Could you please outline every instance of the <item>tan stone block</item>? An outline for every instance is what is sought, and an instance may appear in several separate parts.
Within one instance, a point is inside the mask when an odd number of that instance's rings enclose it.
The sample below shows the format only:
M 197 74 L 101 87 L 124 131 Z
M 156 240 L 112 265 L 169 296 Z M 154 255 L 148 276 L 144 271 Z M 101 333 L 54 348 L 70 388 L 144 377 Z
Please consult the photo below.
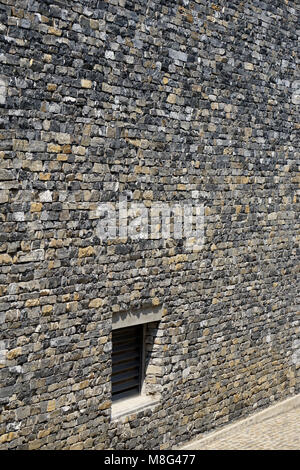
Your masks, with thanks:
M 177 96 L 174 94 L 169 94 L 168 99 L 167 97 L 167 102 L 171 104 L 175 104 L 177 99 Z
M 86 124 L 85 126 L 84 124 L 83 131 L 83 135 L 88 136 L 90 136 L 92 128 L 91 124 Z
M 51 174 L 49 173 L 40 173 L 39 175 L 39 179 L 42 181 L 49 181 L 51 177 Z
M 7 322 L 11 322 L 18 321 L 18 320 L 20 316 L 20 311 L 15 309 L 11 310 L 9 310 L 6 312 L 5 321 Z
M 101 410 L 109 409 L 111 406 L 111 402 L 109 401 L 105 401 L 99 405 L 98 409 Z
M 59 144 L 67 144 L 67 145 L 71 143 L 71 135 L 67 133 L 57 133 L 56 136 L 56 138 Z
M 158 376 L 162 375 L 162 368 L 158 366 L 153 365 L 149 365 L 147 368 L 147 374 L 157 375 Z
M 71 296 L 69 293 L 62 296 L 62 301 L 64 302 L 68 302 L 70 300 Z
M 13 261 L 11 257 L 7 254 L 0 254 L 0 265 L 3 264 L 11 264 Z
M 47 151 L 50 153 L 61 153 L 62 149 L 61 145 L 56 144 L 52 143 L 49 143 L 47 147 Z
M 42 203 L 31 203 L 31 207 L 30 211 L 33 212 L 41 212 L 43 206 Z
M 155 306 L 161 305 L 160 304 L 160 299 L 156 297 L 155 296 L 152 300 L 152 304 Z
M 60 37 L 62 34 L 62 30 L 52 27 L 49 27 L 48 30 L 48 34 L 54 35 Z
M 254 70 L 254 65 L 251 63 L 244 63 L 244 66 L 245 70 Z
M 98 298 L 91 300 L 89 303 L 89 307 L 92 308 L 100 308 L 103 304 L 104 303 L 103 299 L 99 298 Z
M 77 443 L 72 445 L 71 445 L 69 450 L 83 450 L 83 443 Z
M 52 314 L 53 310 L 53 306 L 51 305 L 46 305 L 42 307 L 42 315 L 44 315 L 44 316 Z
M 72 148 L 72 152 L 77 155 L 84 156 L 86 152 L 86 148 L 82 146 L 73 146 Z
M 127 139 L 128 142 L 133 145 L 137 147 L 141 147 L 142 143 L 143 142 L 139 139 Z
M 47 412 L 51 412 L 55 410 L 56 406 L 56 403 L 55 398 L 54 400 L 50 400 L 47 405 Z
M 88 387 L 90 383 L 89 380 L 85 380 L 85 381 L 80 382 L 79 386 L 79 390 L 82 390 Z
M 252 128 L 250 128 L 246 127 L 244 131 L 245 132 L 245 136 L 247 137 L 251 137 L 252 135 Z
M 99 29 L 99 21 L 91 19 L 90 21 L 90 25 L 92 29 L 97 30 Z
M 41 161 L 35 160 L 24 160 L 22 163 L 22 168 L 27 169 L 29 169 L 34 172 L 41 171 L 43 168 L 43 164 Z
M 22 151 L 27 152 L 29 149 L 29 142 L 26 140 L 21 140 L 13 139 L 13 150 L 16 151 Z
M 76 435 L 68 437 L 67 442 L 68 445 L 71 445 L 77 443 L 79 439 L 78 435 Z
M 28 450 L 34 450 L 38 449 L 42 446 L 43 442 L 44 441 L 39 440 L 39 439 L 33 441 L 28 444 Z
M 144 199 L 153 200 L 153 191 L 149 190 L 147 192 L 146 190 L 143 194 Z
M 57 156 L 57 160 L 60 161 L 67 161 L 68 159 L 68 155 L 66 154 L 58 154 Z
M 13 349 L 7 352 L 6 357 L 8 360 L 12 360 L 21 355 L 22 353 L 22 348 L 20 347 Z
M 95 252 L 93 247 L 91 246 L 90 246 L 83 248 L 79 248 L 79 250 L 78 257 L 80 258 L 87 257 L 95 255 Z
M 25 307 L 31 307 L 38 306 L 39 304 L 39 299 L 28 299 L 25 304 Z
M 3 433 L 0 437 L 0 443 L 4 443 L 7 442 L 8 435 L 6 432 L 4 435 Z
M 51 63 L 52 61 L 52 55 L 48 54 L 44 54 L 43 59 L 46 63 Z
M 59 239 L 52 239 L 49 244 L 49 247 L 53 248 L 53 247 L 57 248 L 61 248 L 63 245 L 63 240 Z
M 176 262 L 183 262 L 188 260 L 188 258 L 186 254 L 180 254 L 175 257 Z
M 9 432 L 7 436 L 7 440 L 8 442 L 16 438 L 17 436 L 18 435 L 14 432 Z
M 0 190 L 0 203 L 3 203 L 8 202 L 9 198 L 9 191 L 7 190 Z
M 183 264 L 181 263 L 175 265 L 175 270 L 177 271 L 181 271 L 183 268 Z
M 46 430 L 39 431 L 37 438 L 38 436 L 38 440 L 39 439 L 46 437 L 50 434 L 51 431 L 48 429 L 44 429 Z
M 81 83 L 82 88 L 88 89 L 92 88 L 92 81 L 84 79 L 83 80 L 82 78 Z
M 247 176 L 242 176 L 241 179 L 241 184 L 248 184 L 250 180 L 251 179 Z
M 51 92 L 55 91 L 57 89 L 57 85 L 56 84 L 52 84 L 50 82 L 47 86 L 47 90 Z
M 71 146 L 70 144 L 66 144 L 62 146 L 62 152 L 65 154 L 71 154 L 72 152 Z

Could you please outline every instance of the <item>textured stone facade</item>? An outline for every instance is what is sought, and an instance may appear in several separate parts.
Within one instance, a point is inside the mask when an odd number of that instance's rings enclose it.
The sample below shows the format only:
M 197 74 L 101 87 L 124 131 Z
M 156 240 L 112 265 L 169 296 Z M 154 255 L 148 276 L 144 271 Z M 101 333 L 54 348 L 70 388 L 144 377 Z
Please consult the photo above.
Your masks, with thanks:
M 199 434 L 247 415 L 299 392 L 300 339 L 299 326 L 299 187 L 299 58 L 297 51 L 299 36 L 299 2 L 295 0 L 254 1 L 158 0 L 0 0 L 0 377 L 0 449 L 169 449 Z M 121 193 L 150 207 L 153 201 L 203 203 L 205 207 L 205 245 L 199 253 L 185 250 L 181 240 L 112 240 L 102 244 L 97 235 L 97 208 L 101 202 L 117 202 Z M 151 305 L 163 310 L 157 329 L 151 326 L 151 358 L 147 386 L 159 394 L 159 400 L 151 407 L 118 419 L 111 419 L 111 333 L 113 312 L 148 309 Z

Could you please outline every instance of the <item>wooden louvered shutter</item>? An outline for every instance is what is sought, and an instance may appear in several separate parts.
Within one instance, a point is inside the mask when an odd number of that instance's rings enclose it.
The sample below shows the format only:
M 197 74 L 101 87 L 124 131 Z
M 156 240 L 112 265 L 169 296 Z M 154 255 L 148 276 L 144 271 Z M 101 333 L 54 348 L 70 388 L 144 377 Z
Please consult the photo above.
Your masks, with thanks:
M 131 396 L 140 393 L 141 389 L 142 373 L 143 330 L 143 325 L 113 330 L 112 335 L 112 399 L 114 400 Z

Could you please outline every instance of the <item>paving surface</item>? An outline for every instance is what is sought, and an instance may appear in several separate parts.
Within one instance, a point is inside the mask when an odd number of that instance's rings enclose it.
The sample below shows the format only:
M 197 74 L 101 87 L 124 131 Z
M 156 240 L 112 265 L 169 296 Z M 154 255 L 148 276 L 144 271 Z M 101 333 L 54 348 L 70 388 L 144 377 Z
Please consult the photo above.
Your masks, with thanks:
M 233 429 L 229 427 L 227 432 L 225 427 L 222 431 L 217 433 L 215 439 L 212 433 L 210 439 L 204 438 L 190 444 L 189 449 L 198 450 L 300 450 L 300 407 L 293 409 L 268 418 L 258 423 L 250 423 L 242 428 L 237 427 Z

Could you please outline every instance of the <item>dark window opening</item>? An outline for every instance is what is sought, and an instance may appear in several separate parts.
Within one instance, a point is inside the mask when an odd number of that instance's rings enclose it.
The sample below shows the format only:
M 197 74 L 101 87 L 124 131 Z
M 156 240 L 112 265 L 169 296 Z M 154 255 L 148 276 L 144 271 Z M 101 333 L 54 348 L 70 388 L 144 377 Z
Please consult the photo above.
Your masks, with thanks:
M 129 327 L 113 330 L 112 335 L 112 397 L 113 401 L 122 398 L 124 398 L 140 394 L 142 385 L 143 375 L 143 325 Z

